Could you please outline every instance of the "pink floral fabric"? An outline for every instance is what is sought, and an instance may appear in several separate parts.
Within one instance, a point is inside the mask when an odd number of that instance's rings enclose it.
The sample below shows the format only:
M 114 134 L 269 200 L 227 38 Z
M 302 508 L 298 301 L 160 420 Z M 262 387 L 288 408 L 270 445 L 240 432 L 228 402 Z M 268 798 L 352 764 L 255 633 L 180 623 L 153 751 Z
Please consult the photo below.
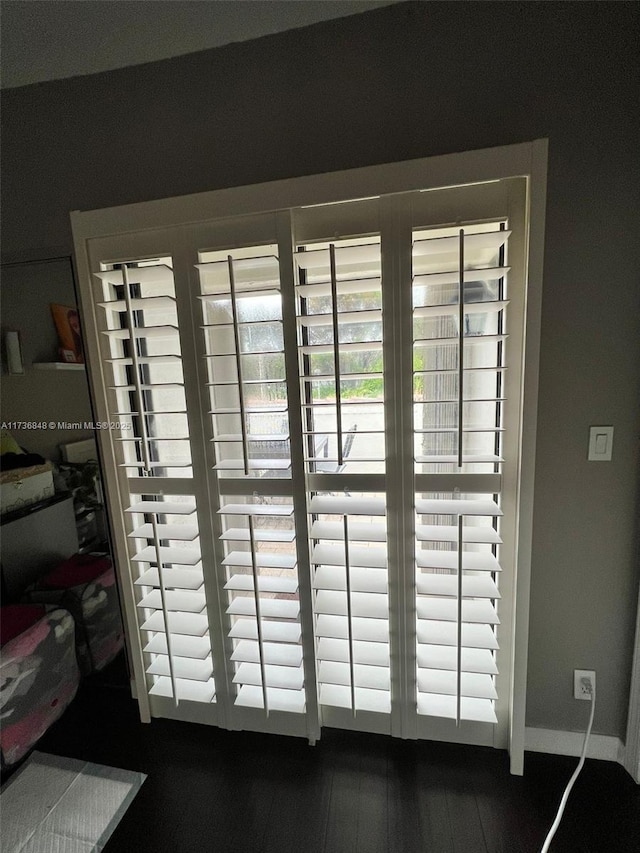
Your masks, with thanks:
M 91 580 L 66 588 L 50 588 L 47 578 L 41 584 L 30 590 L 26 597 L 30 602 L 63 607 L 69 610 L 76 622 L 76 643 L 79 666 L 83 675 L 100 670 L 110 662 L 124 646 L 124 635 L 114 571 L 114 567 L 110 566 Z
M 45 615 L 32 626 L 6 644 L 0 651 L 0 753 L 2 766 L 14 764 L 30 749 L 54 721 L 58 719 L 76 694 L 79 682 L 79 673 L 75 654 L 74 621 L 68 610 L 56 609 Z

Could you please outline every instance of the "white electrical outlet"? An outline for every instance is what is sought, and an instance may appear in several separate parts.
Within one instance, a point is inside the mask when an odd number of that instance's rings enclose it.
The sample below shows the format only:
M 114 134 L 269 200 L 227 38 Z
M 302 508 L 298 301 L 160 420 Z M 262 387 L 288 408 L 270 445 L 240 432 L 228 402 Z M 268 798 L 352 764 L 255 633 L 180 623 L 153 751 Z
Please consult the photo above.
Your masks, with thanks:
M 595 689 L 595 671 L 578 670 L 574 670 L 574 699 L 590 700 Z M 591 689 L 588 688 L 590 683 Z

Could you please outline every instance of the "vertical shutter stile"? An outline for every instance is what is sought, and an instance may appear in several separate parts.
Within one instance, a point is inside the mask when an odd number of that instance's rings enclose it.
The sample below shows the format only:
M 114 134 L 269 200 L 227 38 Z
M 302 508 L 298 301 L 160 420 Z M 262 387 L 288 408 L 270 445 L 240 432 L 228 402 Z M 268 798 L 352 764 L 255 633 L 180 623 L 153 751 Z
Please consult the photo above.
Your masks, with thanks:
M 458 460 L 458 468 L 462 470 L 463 462 L 464 411 L 464 324 L 465 320 L 464 279 L 464 229 L 459 230 L 459 275 L 458 298 L 459 305 L 458 324 Z M 456 668 L 456 726 L 461 724 L 462 637 L 463 575 L 463 521 L 464 517 L 461 513 L 458 518 L 458 525 L 457 548 L 458 552 L 457 575 L 457 625 L 456 648 L 457 653 Z
M 292 230 L 292 216 L 290 210 L 278 213 L 277 228 L 282 298 L 283 335 L 285 344 L 285 366 L 288 386 L 292 488 L 293 505 L 297 508 L 294 512 L 294 522 L 300 595 L 303 667 L 307 708 L 306 716 L 307 736 L 310 743 L 314 745 L 320 736 L 321 722 L 319 710 L 314 629 L 310 556 L 308 544 L 309 536 L 306 508 L 306 490 L 304 456 L 305 437 L 303 431 L 302 391 L 299 380 L 298 357 L 298 330 L 296 304 L 296 273 L 294 236 Z
M 464 517 L 461 513 L 458 518 L 457 557 L 457 612 L 456 617 L 457 625 L 456 648 L 457 657 L 456 662 L 456 725 L 460 726 L 461 718 L 461 703 L 462 655 L 462 619 L 463 597 L 463 522 Z
M 458 448 L 458 459 L 457 463 L 460 470 L 463 466 L 464 407 L 464 331 L 465 315 L 464 292 L 464 229 L 460 229 L 459 234 L 459 282 L 458 299 L 459 303 L 458 326 Z M 463 547 L 460 537 L 459 542 L 459 548 Z

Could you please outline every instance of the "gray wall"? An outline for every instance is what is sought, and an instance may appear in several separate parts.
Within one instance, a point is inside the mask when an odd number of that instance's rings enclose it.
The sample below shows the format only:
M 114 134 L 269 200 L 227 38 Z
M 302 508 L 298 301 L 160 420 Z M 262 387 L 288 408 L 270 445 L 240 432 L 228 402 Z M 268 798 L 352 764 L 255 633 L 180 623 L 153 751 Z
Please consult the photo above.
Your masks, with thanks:
M 586 725 L 585 704 L 572 700 L 572 669 L 596 669 L 598 677 L 597 733 L 624 736 L 638 584 L 634 530 L 638 462 L 639 296 L 640 243 L 636 233 L 639 197 L 636 128 L 638 93 L 634 34 L 638 28 L 638 4 L 409 3 L 338 21 L 145 66 L 6 92 L 4 100 L 4 252 L 11 257 L 70 245 L 68 212 L 302 175 L 526 141 L 548 136 L 550 148 L 535 513 L 527 724 L 572 731 Z M 589 424 L 614 424 L 614 458 L 610 464 L 585 462 Z
M 60 459 L 59 444 L 91 437 L 93 432 L 82 429 L 58 429 L 58 423 L 83 423 L 92 421 L 87 378 L 85 370 L 68 370 L 55 372 L 33 368 L 33 363 L 58 361 L 58 338 L 50 308 L 51 302 L 71 306 L 76 305 L 71 261 L 70 257 L 45 262 L 16 264 L 3 268 L 0 285 L 1 327 L 2 341 L 6 330 L 20 330 L 24 375 L 10 375 L 6 372 L 5 353 L 3 349 L 0 410 L 2 421 L 33 422 L 54 422 L 55 427 L 43 429 L 10 429 L 20 445 L 27 450 L 56 461 Z

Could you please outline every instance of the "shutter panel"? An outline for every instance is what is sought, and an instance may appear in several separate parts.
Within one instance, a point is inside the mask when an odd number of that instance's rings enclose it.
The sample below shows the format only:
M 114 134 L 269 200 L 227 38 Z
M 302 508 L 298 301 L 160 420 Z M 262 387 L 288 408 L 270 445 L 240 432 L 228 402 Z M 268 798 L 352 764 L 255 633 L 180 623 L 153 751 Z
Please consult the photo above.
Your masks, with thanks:
M 109 357 L 105 359 L 112 396 L 112 416 L 124 426 L 114 437 L 119 458 L 115 462 L 125 475 L 121 481 L 129 528 L 131 572 L 137 594 L 138 619 L 150 695 L 205 703 L 215 702 L 215 688 L 195 499 L 188 492 L 192 469 L 173 273 L 168 258 L 166 263 L 150 262 L 134 265 L 126 264 L 94 274 L 100 282 L 102 334 L 108 341 Z M 176 483 L 176 477 L 185 493 L 166 496 L 167 483 Z
M 214 470 L 218 488 L 221 560 L 226 601 L 227 635 L 231 644 L 232 698 L 236 707 L 262 710 L 267 716 L 273 711 L 301 714 L 306 711 L 296 548 L 290 480 L 291 468 L 279 261 L 274 247 L 259 247 L 200 255 L 207 260 L 198 264 L 210 406 L 211 440 L 215 450 Z M 268 481 L 278 480 L 274 495 L 269 494 Z M 225 493 L 225 482 L 233 494 Z
M 326 709 L 346 709 L 353 715 L 364 712 L 389 715 L 391 707 L 386 509 L 386 497 L 377 493 L 376 476 L 385 472 L 385 453 L 380 240 L 376 237 L 365 240 L 340 240 L 320 246 L 311 244 L 299 247 L 295 257 L 298 272 L 297 297 L 300 378 L 303 390 L 303 424 L 305 440 L 305 464 L 308 476 L 308 503 L 319 700 Z M 358 489 L 351 488 L 351 475 L 358 475 Z
M 497 675 L 495 653 L 498 648 L 499 614 L 500 536 L 498 531 L 499 495 L 493 494 L 495 479 L 482 477 L 501 473 L 503 380 L 505 343 L 506 285 L 506 244 L 510 233 L 498 224 L 477 228 L 415 233 L 413 245 L 414 417 L 414 451 L 416 482 L 416 526 L 417 714 L 473 722 L 498 723 L 495 711 Z M 438 474 L 459 474 L 454 492 L 429 492 L 429 485 Z M 439 489 L 446 487 L 446 477 L 438 477 Z M 473 485 L 465 495 L 465 481 Z

